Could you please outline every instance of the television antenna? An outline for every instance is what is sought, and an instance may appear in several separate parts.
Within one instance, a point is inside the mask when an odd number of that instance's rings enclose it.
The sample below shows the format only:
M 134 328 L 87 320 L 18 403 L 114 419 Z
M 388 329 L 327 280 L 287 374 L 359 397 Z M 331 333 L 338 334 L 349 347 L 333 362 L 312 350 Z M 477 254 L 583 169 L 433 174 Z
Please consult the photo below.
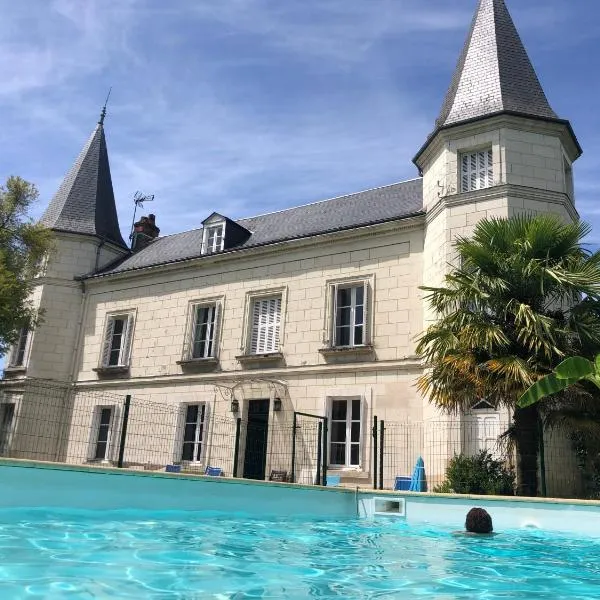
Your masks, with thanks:
M 136 191 L 133 198 L 134 204 L 134 210 L 132 223 L 131 230 L 129 238 L 131 241 L 133 238 L 134 228 L 135 224 L 136 214 L 138 206 L 143 208 L 144 202 L 149 202 L 154 201 L 154 195 L 144 195 L 141 191 Z

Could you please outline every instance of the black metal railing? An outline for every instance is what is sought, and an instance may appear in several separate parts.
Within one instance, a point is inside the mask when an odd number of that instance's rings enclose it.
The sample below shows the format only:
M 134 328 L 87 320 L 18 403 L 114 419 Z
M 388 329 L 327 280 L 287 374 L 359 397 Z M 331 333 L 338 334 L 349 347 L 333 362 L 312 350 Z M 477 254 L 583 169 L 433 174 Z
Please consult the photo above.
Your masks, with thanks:
M 199 403 L 199 410 L 189 410 L 188 396 L 170 395 L 162 403 L 139 395 L 118 394 L 89 390 L 78 390 L 46 382 L 27 381 L 17 389 L 0 389 L 0 456 L 94 466 L 112 466 L 126 469 L 165 470 L 202 474 L 211 466 L 226 476 L 325 485 L 331 472 L 329 457 L 331 442 L 328 419 L 323 415 L 294 411 L 270 411 L 261 416 L 231 414 L 228 402 Z M 495 493 L 580 498 L 600 498 L 600 447 L 579 433 L 539 427 L 516 435 L 512 426 L 495 415 L 478 414 L 458 419 L 412 422 L 400 422 L 373 416 L 371 422 L 362 426 L 360 464 L 334 469 L 342 484 L 380 489 L 406 489 L 419 459 L 423 460 L 426 490 L 465 493 Z

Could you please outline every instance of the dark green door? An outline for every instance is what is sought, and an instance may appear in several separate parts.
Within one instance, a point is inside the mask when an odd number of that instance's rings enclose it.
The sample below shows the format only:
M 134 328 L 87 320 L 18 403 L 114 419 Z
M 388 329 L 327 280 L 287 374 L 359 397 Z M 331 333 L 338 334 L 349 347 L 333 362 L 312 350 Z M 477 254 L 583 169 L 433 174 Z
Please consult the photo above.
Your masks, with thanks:
M 245 449 L 244 462 L 244 472 L 243 476 L 247 478 L 261 480 L 265 480 L 265 475 L 267 452 L 268 429 L 270 400 L 265 399 L 263 400 L 253 400 L 249 401 Z

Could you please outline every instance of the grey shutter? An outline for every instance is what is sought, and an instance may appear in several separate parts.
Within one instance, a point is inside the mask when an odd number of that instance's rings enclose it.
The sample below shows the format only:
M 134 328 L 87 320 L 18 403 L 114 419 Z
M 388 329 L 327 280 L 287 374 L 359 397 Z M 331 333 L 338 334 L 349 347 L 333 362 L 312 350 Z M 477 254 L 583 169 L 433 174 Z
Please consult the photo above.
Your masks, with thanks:
M 108 366 L 109 362 L 111 343 L 114 330 L 114 317 L 107 317 L 107 321 L 105 330 L 103 347 L 102 351 L 101 360 L 101 366 L 106 367 Z
M 126 326 L 124 334 L 124 338 L 122 342 L 121 351 L 119 358 L 119 365 L 124 366 L 128 366 L 130 361 L 130 357 L 133 333 L 134 318 L 133 314 L 128 314 L 126 321 Z
M 272 299 L 269 303 L 269 314 L 268 314 L 270 326 L 269 331 L 271 339 L 268 341 L 267 346 L 269 350 L 275 352 L 279 351 L 281 324 L 281 305 L 282 301 L 280 296 L 279 298 Z
M 257 354 L 259 351 L 259 328 L 260 318 L 261 302 L 255 299 L 253 301 L 251 321 L 251 328 L 250 351 L 251 354 Z
M 194 347 L 199 316 L 199 311 L 200 305 L 192 305 L 191 325 L 189 328 L 187 337 L 186 346 L 185 359 L 192 359 L 194 356 Z
M 183 444 L 185 424 L 187 408 L 188 404 L 184 403 L 179 405 L 175 419 L 175 433 L 174 440 L 173 463 L 179 465 L 182 461 Z
M 368 281 L 365 281 L 363 285 L 364 286 L 363 293 L 364 300 L 363 317 L 363 328 L 364 326 L 363 343 L 365 345 L 369 345 L 372 343 L 371 338 L 372 329 L 371 326 L 372 321 L 371 316 L 371 287 Z
M 217 357 L 218 355 L 219 340 L 220 326 L 220 321 L 221 315 L 220 304 L 217 302 L 214 307 L 213 327 L 212 338 L 213 338 L 212 351 L 210 355 L 212 357 Z
M 331 303 L 332 309 L 329 326 L 330 330 L 330 341 L 329 346 L 333 348 L 337 346 L 337 334 L 336 330 L 337 310 L 338 284 L 334 284 L 332 287 L 332 298 Z

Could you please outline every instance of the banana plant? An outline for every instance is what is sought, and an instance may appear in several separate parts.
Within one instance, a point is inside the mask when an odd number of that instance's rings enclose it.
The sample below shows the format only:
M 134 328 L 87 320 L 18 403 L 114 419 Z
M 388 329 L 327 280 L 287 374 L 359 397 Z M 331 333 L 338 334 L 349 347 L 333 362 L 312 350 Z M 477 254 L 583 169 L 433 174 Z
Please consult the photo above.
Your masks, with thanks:
M 535 403 L 544 398 L 561 391 L 581 381 L 589 381 L 600 389 L 600 353 L 593 362 L 583 357 L 577 356 L 566 359 L 558 365 L 552 373 L 540 379 L 529 388 L 518 400 L 517 405 L 520 408 L 525 408 Z

